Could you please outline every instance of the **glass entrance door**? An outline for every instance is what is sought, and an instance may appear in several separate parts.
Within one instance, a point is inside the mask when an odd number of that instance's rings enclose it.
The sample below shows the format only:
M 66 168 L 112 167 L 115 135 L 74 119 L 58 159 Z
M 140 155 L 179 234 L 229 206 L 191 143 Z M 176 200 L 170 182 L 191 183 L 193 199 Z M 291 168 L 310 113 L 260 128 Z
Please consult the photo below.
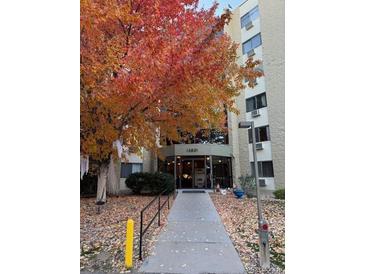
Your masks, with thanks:
M 180 188 L 206 188 L 206 166 L 204 157 L 180 157 L 178 163 L 177 174 L 177 178 L 180 182 L 178 184 Z
M 184 159 L 184 157 L 181 161 L 181 174 L 180 179 L 181 177 L 181 183 L 180 187 L 183 188 L 192 188 L 193 184 L 193 161 L 189 159 Z
M 193 170 L 193 188 L 205 188 L 206 186 L 206 179 L 205 170 L 204 159 L 194 159 L 193 162 L 194 169 Z

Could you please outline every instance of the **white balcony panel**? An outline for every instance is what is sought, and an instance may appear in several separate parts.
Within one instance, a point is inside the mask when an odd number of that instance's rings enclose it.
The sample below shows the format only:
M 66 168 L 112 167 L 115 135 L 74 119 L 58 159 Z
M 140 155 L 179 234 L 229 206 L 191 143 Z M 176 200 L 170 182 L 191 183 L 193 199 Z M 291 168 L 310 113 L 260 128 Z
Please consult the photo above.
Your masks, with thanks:
M 266 91 L 265 81 L 265 77 L 263 76 L 259 78 L 257 78 L 257 84 L 255 87 L 251 88 L 247 86 L 248 87 L 244 90 L 245 98 L 249 98 L 262 93 Z M 245 82 L 245 85 L 249 84 L 247 83 L 249 82 Z
M 241 4 L 239 8 L 240 8 L 240 15 L 241 17 L 247 13 L 251 10 L 257 5 L 258 5 L 258 0 L 247 0 L 247 1 Z
M 261 19 L 257 18 L 251 22 L 253 26 L 249 29 L 247 31 L 244 25 L 241 29 L 241 42 L 243 43 L 251 38 L 257 34 L 261 32 L 260 20 Z
M 251 112 L 247 112 L 245 113 L 245 117 L 246 121 L 254 121 L 256 127 L 264 126 L 269 124 L 268 114 L 267 107 L 266 107 L 259 109 L 260 115 L 260 116 L 253 118 L 252 117 Z
M 271 161 L 272 159 L 271 141 L 264 141 L 266 142 L 261 142 L 263 145 L 263 149 L 261 150 L 257 150 L 257 160 L 260 161 Z M 253 161 L 252 144 L 249 144 L 249 158 L 250 162 L 254 162 Z

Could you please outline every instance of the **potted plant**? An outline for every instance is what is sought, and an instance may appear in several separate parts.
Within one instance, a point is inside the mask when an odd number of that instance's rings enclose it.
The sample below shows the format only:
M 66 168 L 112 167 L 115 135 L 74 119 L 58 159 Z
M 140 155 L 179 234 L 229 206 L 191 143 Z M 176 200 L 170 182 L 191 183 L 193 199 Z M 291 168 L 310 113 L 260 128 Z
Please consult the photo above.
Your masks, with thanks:
M 238 184 L 234 184 L 233 188 L 233 192 L 236 197 L 236 198 L 240 199 L 242 198 L 244 194 L 244 190 L 243 190 L 241 182 Z

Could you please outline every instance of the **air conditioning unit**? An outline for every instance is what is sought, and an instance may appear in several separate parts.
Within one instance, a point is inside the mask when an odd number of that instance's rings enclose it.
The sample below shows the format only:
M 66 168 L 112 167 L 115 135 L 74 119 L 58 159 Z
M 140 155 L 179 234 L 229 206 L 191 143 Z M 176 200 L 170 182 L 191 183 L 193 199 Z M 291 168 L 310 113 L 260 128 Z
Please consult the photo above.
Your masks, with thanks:
M 255 55 L 255 53 L 254 49 L 251 49 L 251 50 L 247 52 L 247 56 L 250 57 Z
M 259 186 L 261 187 L 265 187 L 266 186 L 266 182 L 265 179 L 259 179 Z
M 248 30 L 252 28 L 253 26 L 252 21 L 248 22 L 245 26 L 245 29 Z
M 256 143 L 256 150 L 263 150 L 263 144 L 261 143 Z
M 260 116 L 260 112 L 258 108 L 257 110 L 255 110 L 251 111 L 251 115 L 252 117 L 256 117 Z

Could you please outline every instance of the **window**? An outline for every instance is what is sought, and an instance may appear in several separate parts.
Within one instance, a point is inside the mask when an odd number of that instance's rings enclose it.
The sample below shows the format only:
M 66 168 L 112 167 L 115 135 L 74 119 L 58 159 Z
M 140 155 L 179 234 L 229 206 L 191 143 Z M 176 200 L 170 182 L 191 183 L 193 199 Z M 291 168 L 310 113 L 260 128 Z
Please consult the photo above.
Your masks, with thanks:
M 263 93 L 247 99 L 246 100 L 246 112 L 250 112 L 254 110 L 262 108 L 267 106 L 266 95 L 266 93 Z
M 248 13 L 241 17 L 241 28 L 245 27 L 248 23 L 253 21 L 259 17 L 259 11 L 258 6 L 256 6 L 250 11 Z
M 264 73 L 263 66 L 262 62 L 261 64 L 260 64 L 254 68 L 254 71 L 258 71 L 259 72 Z M 244 79 L 245 83 L 249 82 L 249 79 L 247 78 Z M 255 81 L 257 82 L 258 77 L 257 79 L 256 77 Z
M 256 109 L 255 97 L 250 97 L 252 98 L 246 99 L 246 112 L 249 112 L 255 109 Z
M 264 93 L 262 94 L 261 94 L 257 96 L 256 95 L 256 99 L 257 109 L 259 109 L 267 106 L 266 98 L 266 94 Z
M 122 163 L 121 166 L 121 178 L 127 178 L 130 174 L 138 172 L 142 172 L 142 163 Z
M 272 161 L 259 161 L 258 164 L 258 171 L 259 177 L 274 177 L 274 174 L 273 165 Z M 255 163 L 251 162 L 251 168 L 252 176 L 254 176 L 254 164 Z
M 215 188 L 217 184 L 219 184 L 221 188 L 225 188 L 232 187 L 232 167 L 231 158 L 229 157 L 216 156 L 212 156 L 213 178 L 213 187 Z
M 267 126 L 259 127 L 255 128 L 256 143 L 257 142 L 269 141 L 270 139 L 269 128 L 268 124 Z M 252 129 L 250 129 L 248 130 L 249 138 L 249 143 L 252 143 Z
M 179 139 L 176 140 L 166 139 L 160 143 L 166 142 L 166 145 L 181 144 L 209 144 L 207 143 L 214 144 L 229 144 L 228 127 L 228 116 L 227 111 L 228 110 L 224 109 L 225 117 L 225 121 L 224 128 L 226 129 L 221 130 L 213 128 L 209 129 L 200 129 L 195 135 L 188 132 L 183 132 L 179 129 Z
M 260 33 L 243 43 L 242 47 L 243 53 L 244 54 L 245 54 L 251 50 L 255 48 L 256 48 L 261 45 L 261 35 Z

